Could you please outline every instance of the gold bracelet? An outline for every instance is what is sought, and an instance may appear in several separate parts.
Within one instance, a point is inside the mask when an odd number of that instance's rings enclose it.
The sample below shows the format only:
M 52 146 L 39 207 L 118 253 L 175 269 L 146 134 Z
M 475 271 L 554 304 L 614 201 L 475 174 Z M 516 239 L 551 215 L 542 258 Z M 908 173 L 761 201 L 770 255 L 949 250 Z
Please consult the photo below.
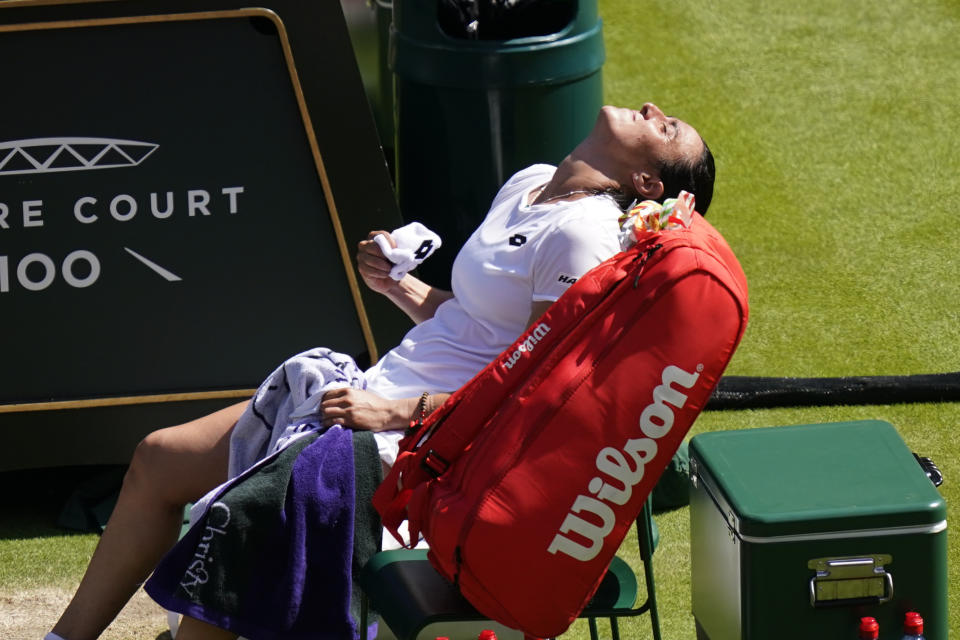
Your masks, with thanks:
M 427 400 L 425 404 L 424 418 L 428 416 L 434 412 L 436 408 L 435 403 L 435 398 L 432 396 L 428 396 Z
M 417 407 L 417 414 L 416 423 L 422 424 L 427 414 L 427 407 L 429 396 L 429 392 L 424 392 L 420 397 Z
M 416 432 L 423 423 L 427 412 L 426 411 L 427 403 L 429 396 L 428 392 L 424 392 L 420 397 L 416 409 L 406 430 L 405 435 L 408 436 Z

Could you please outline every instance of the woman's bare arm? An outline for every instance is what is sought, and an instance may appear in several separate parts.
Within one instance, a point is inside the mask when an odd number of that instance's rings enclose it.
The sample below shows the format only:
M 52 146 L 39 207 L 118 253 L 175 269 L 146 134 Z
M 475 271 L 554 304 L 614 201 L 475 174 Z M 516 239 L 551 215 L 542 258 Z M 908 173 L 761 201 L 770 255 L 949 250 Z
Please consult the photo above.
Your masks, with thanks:
M 358 244 L 357 260 L 359 273 L 366 284 L 373 290 L 386 296 L 414 321 L 418 324 L 432 317 L 443 302 L 453 297 L 453 292 L 432 286 L 407 273 L 400 281 L 393 280 L 389 275 L 393 264 L 384 257 L 383 253 L 373 239 L 377 235 L 387 235 L 391 245 L 396 245 L 387 231 L 371 231 L 367 238 Z
M 375 431 L 395 430 L 406 428 L 410 422 L 418 417 L 420 398 L 387 399 L 369 391 L 351 388 L 342 388 L 328 391 L 321 400 L 322 424 L 327 427 L 338 423 L 356 429 Z M 451 394 L 448 393 L 428 394 L 424 410 L 425 416 L 441 405 Z

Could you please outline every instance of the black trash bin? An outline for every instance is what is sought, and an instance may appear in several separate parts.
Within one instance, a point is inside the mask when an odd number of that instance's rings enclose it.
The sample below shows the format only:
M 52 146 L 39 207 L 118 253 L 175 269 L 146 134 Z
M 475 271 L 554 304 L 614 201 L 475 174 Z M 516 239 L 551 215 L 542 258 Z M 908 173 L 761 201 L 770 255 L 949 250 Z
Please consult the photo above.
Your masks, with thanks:
M 419 268 L 420 276 L 431 284 L 448 288 L 450 271 L 456 253 L 483 218 L 499 187 L 517 170 L 537 162 L 559 163 L 591 129 L 602 104 L 601 70 L 605 54 L 596 0 L 526 0 L 510 4 L 524 7 L 515 20 L 465 22 L 460 33 L 449 15 L 450 0 L 394 0 L 390 45 L 390 66 L 394 75 L 396 184 L 402 216 L 408 221 L 419 220 L 442 236 L 444 246 Z M 503 0 L 475 0 L 481 2 L 504 4 Z

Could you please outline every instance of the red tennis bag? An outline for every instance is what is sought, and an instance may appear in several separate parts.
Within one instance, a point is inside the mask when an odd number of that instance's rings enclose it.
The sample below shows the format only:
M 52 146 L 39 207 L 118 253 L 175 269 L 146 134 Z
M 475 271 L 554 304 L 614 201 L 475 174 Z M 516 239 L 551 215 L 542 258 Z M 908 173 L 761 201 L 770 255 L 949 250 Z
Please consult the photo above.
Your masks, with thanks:
M 580 278 L 524 335 L 404 438 L 396 465 L 375 494 L 374 505 L 393 534 L 406 518 L 413 541 L 421 531 L 430 546 L 429 559 L 438 572 L 457 585 L 466 599 L 487 617 L 536 637 L 554 637 L 565 631 L 587 604 L 657 480 L 713 391 L 745 331 L 748 315 L 746 278 L 725 240 L 698 214 L 689 228 L 652 233 L 634 247 L 607 260 Z

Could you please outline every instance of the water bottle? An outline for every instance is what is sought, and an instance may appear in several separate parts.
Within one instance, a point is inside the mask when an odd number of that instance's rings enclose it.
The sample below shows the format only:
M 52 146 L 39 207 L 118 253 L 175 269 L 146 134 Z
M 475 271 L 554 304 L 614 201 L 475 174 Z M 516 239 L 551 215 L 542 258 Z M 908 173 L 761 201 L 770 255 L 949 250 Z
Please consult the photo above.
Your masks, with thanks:
M 915 612 L 907 612 L 905 615 L 904 626 L 904 634 L 901 640 L 924 640 L 923 629 L 923 620 L 919 613 Z
M 864 617 L 860 619 L 859 632 L 858 637 L 862 640 L 877 640 L 879 635 L 879 625 L 875 618 L 871 617 Z

